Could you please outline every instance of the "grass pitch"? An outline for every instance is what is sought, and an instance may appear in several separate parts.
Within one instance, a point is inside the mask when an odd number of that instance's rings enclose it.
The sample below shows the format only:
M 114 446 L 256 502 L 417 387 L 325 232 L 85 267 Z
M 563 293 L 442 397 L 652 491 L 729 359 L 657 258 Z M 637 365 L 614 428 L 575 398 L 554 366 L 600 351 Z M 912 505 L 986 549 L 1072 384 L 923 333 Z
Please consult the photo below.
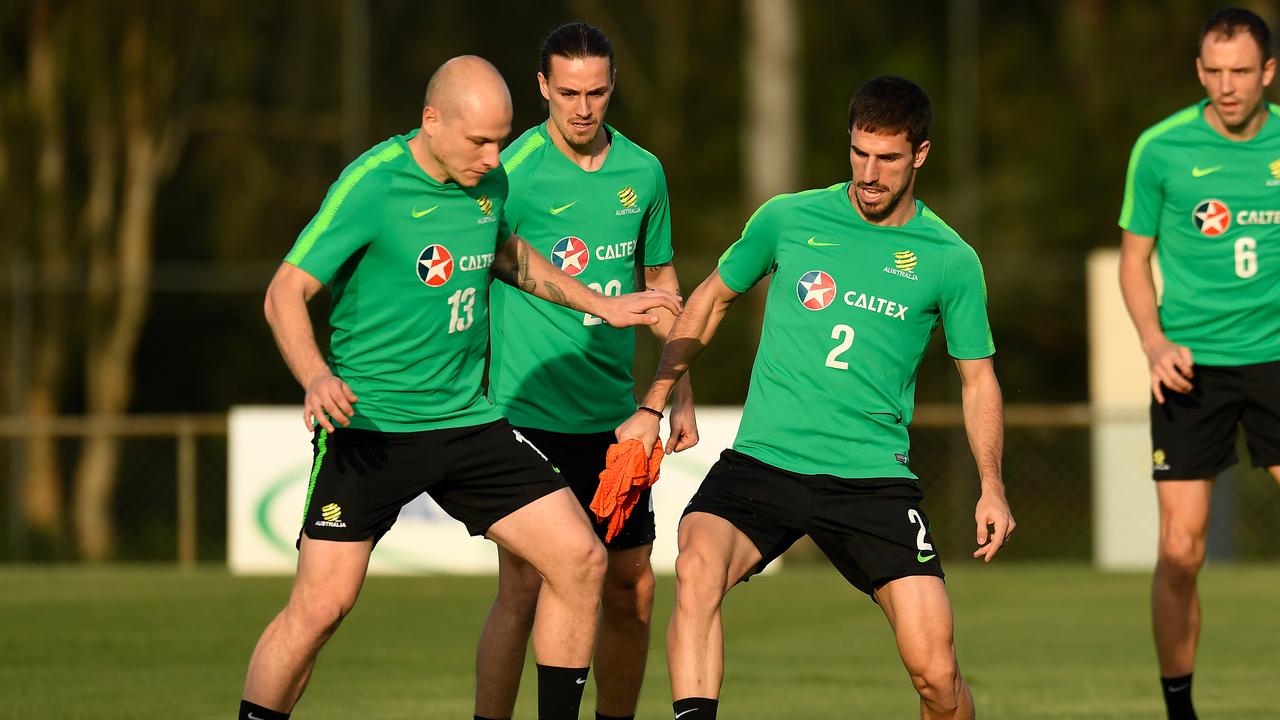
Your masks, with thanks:
M 12 567 L 0 570 L 0 718 L 233 718 L 248 657 L 257 636 L 287 597 L 288 578 L 234 578 L 215 568 L 185 574 L 166 568 L 49 569 Z M 983 718 L 1163 718 L 1147 612 L 1148 576 L 1139 574 L 1106 575 L 1078 565 L 1000 564 L 987 567 L 953 561 L 948 583 L 957 614 L 957 647 Z M 735 720 L 794 718 L 916 718 L 916 704 L 882 613 L 827 566 L 792 567 L 733 590 L 725 604 L 728 662 L 720 716 Z M 473 648 L 495 586 L 491 578 L 371 578 L 356 609 L 324 652 L 307 693 L 294 713 L 298 718 L 470 718 Z M 1274 718 L 1280 716 L 1275 696 L 1280 650 L 1280 583 L 1275 565 L 1209 567 L 1201 578 L 1204 625 L 1195 689 L 1198 711 L 1205 718 Z M 660 577 L 653 646 L 639 717 L 649 720 L 670 717 L 663 639 L 671 604 L 672 580 Z M 525 672 L 517 718 L 535 718 L 532 665 Z M 589 682 L 582 717 L 594 706 Z

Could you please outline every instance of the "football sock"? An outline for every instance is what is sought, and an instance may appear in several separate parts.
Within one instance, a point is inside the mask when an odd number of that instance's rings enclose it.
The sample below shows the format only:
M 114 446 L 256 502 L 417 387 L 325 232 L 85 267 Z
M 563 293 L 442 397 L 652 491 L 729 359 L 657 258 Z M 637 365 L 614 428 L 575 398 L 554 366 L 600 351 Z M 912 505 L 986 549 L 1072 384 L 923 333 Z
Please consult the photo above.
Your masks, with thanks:
M 269 709 L 250 702 L 246 700 L 242 700 L 240 704 L 238 715 L 238 720 L 289 720 L 290 714 Z
M 483 717 L 485 716 L 473 715 L 474 720 L 512 720 L 511 718 L 499 719 L 491 718 Z
M 1192 674 L 1188 674 L 1184 676 L 1171 678 L 1161 677 L 1161 686 L 1169 720 L 1198 720 L 1192 704 L 1191 694 Z
M 539 720 L 577 720 L 582 696 L 589 668 L 569 668 L 549 666 L 537 664 Z
M 677 700 L 673 702 L 674 717 L 678 720 L 715 720 L 717 713 L 718 699 L 694 697 Z
M 597 711 L 595 716 L 597 720 L 635 720 L 635 714 L 624 716 L 613 716 L 605 715 Z

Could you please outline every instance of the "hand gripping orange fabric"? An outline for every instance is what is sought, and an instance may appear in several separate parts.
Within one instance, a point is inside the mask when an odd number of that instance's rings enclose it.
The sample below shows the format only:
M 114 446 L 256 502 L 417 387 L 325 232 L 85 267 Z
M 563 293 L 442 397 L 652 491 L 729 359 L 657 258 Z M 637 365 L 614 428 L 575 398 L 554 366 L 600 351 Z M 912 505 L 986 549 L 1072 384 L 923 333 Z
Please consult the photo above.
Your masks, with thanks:
M 657 482 L 660 467 L 664 454 L 662 443 L 656 442 L 651 456 L 646 460 L 642 443 L 634 438 L 621 443 L 609 445 L 606 455 L 606 466 L 599 475 L 600 483 L 590 505 L 599 522 L 609 521 L 605 541 L 609 542 L 618 534 L 638 503 L 642 491 Z

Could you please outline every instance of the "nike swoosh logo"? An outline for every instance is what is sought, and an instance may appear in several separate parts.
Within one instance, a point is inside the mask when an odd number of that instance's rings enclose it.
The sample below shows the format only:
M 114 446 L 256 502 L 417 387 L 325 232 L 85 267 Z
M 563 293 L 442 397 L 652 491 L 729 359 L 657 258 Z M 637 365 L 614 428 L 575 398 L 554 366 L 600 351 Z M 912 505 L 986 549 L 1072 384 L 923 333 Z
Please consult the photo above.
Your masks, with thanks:
M 1184 691 L 1190 687 L 1190 683 L 1188 683 L 1183 685 L 1175 687 L 1169 687 L 1167 690 L 1168 692 L 1173 693 Z
M 415 208 L 411 211 L 412 217 L 416 219 L 424 216 L 431 213 L 437 209 L 438 205 L 425 210 L 419 211 Z
M 580 678 L 575 681 L 577 685 L 584 685 L 586 681 L 586 678 Z
M 248 720 L 264 720 L 264 719 L 257 716 L 250 712 L 247 717 L 248 717 Z
M 1194 178 L 1197 178 L 1209 175 L 1221 169 L 1222 165 L 1207 168 L 1193 167 L 1191 173 Z
M 549 212 L 553 215 L 558 215 L 571 207 L 577 203 L 574 201 L 562 206 L 550 208 Z
M 807 240 L 807 244 L 812 247 L 820 247 L 837 246 L 840 244 L 836 243 L 817 242 L 815 237 L 811 237 Z
M 697 707 L 692 709 L 689 709 L 675 714 L 674 716 L 676 720 L 677 720 L 683 716 L 693 712 L 697 711 Z
M 936 553 L 925 556 L 922 552 L 918 552 L 917 559 L 918 563 L 924 563 L 929 561 L 936 557 Z

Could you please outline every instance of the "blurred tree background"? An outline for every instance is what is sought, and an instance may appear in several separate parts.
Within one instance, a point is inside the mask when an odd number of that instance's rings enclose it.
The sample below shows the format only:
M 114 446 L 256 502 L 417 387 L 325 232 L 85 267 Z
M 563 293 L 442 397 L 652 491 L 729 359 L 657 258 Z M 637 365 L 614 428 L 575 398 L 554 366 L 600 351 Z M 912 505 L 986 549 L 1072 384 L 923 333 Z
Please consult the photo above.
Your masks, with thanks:
M 417 126 L 426 79 L 444 59 L 467 52 L 485 56 L 506 75 L 516 104 L 512 136 L 546 118 L 535 76 L 541 37 L 564 21 L 584 20 L 604 28 L 617 46 L 618 86 L 607 120 L 661 158 L 668 174 L 678 269 L 687 290 L 702 280 L 756 206 L 770 195 L 847 180 L 847 101 L 860 83 L 879 73 L 902 74 L 920 83 L 935 100 L 934 149 L 919 178 L 916 192 L 978 250 L 986 268 L 1000 377 L 1009 403 L 1083 402 L 1087 397 L 1084 257 L 1090 249 L 1118 244 L 1117 218 L 1129 148 L 1142 129 L 1203 97 L 1193 67 L 1199 26 L 1218 3 L 1179 0 L 994 2 L 925 0 L 907 5 L 791 0 L 659 0 L 622 4 L 593 0 L 479 3 L 396 0 L 161 1 L 121 0 L 17 0 L 0 4 L 0 365 L 3 412 L 16 416 L 224 411 L 232 404 L 298 402 L 302 394 L 279 358 L 260 310 L 266 282 L 345 164 L 371 144 Z M 109 556 L 112 529 L 100 510 L 116 491 L 118 448 L 111 438 L 89 438 L 73 452 L 60 452 L 52 438 L 26 441 L 21 504 L 28 526 L 52 538 L 70 534 L 84 557 Z M 697 398 L 706 403 L 740 403 L 744 397 L 762 305 L 758 291 L 728 321 L 694 371 Z M 920 374 L 919 402 L 958 402 L 954 370 L 938 347 Z M 1275 2 L 1244 2 L 1275 26 Z M 656 350 L 647 343 L 639 365 L 651 368 Z

